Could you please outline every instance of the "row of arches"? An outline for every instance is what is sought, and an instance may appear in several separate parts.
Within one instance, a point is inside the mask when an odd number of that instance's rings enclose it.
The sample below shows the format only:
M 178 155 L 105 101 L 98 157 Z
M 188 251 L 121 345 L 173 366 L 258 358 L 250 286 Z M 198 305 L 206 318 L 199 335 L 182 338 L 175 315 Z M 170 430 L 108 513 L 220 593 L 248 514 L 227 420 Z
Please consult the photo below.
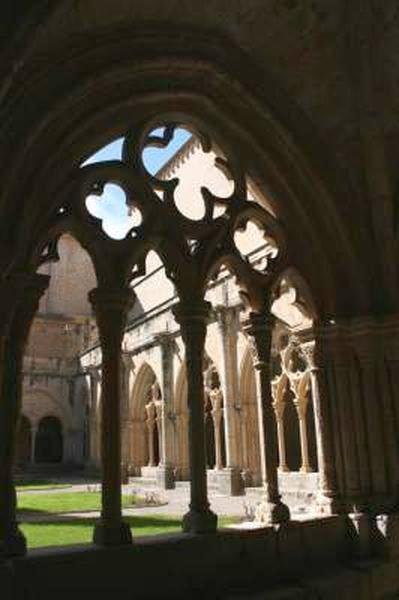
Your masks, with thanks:
M 18 428 L 16 451 L 16 462 L 17 466 L 24 466 L 30 463 L 60 463 L 63 459 L 63 430 L 61 421 L 56 416 L 45 416 L 40 420 L 37 428 L 34 428 L 29 418 L 25 415 L 21 415 Z
M 234 455 L 238 457 L 239 465 L 246 485 L 260 485 L 260 453 L 254 365 L 248 348 L 243 357 L 240 373 L 239 400 L 233 409 L 226 407 L 223 388 L 218 370 L 211 358 L 206 355 L 203 363 L 204 386 L 205 455 L 207 469 L 219 471 L 226 467 L 227 443 L 235 443 Z M 313 472 L 318 470 L 315 418 L 311 389 L 307 384 L 305 396 L 300 398 L 290 386 L 286 373 L 278 373 L 273 379 L 274 406 L 279 445 L 279 472 Z M 126 460 L 133 475 L 152 475 L 161 462 L 161 453 L 164 423 L 162 416 L 163 397 L 160 383 L 154 369 L 144 360 L 135 377 L 129 407 L 131 424 Z M 165 441 L 171 450 L 177 478 L 186 480 L 189 476 L 188 437 L 187 425 L 188 421 L 187 384 L 185 366 L 183 363 L 177 377 L 172 404 L 166 417 L 171 423 L 171 427 L 167 427 L 167 434 L 171 439 Z M 228 409 L 233 411 L 237 434 L 233 440 L 226 441 L 226 413 Z M 294 371 L 297 379 L 302 371 Z

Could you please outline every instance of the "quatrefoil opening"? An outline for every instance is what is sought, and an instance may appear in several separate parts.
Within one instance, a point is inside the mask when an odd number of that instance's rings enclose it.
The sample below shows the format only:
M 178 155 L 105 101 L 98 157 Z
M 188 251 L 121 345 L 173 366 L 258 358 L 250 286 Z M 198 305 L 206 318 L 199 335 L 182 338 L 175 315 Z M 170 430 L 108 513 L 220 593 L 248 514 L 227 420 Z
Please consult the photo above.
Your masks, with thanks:
M 248 220 L 234 231 L 234 242 L 237 249 L 241 255 L 245 257 L 253 269 L 261 273 L 265 273 L 271 261 L 277 258 L 279 251 L 276 242 L 271 236 L 267 234 L 262 226 L 253 220 Z
M 101 194 L 91 194 L 86 197 L 86 208 L 90 215 L 101 221 L 101 225 L 104 232 L 108 237 L 118 240 L 124 239 L 129 233 L 141 224 L 142 220 L 141 212 L 136 208 L 127 205 L 125 191 L 119 186 L 113 183 L 109 183 L 104 186 Z
M 168 126 L 152 130 L 146 139 L 142 155 L 143 163 L 147 171 L 151 174 L 156 192 L 163 199 L 170 198 L 181 215 L 190 220 L 194 221 L 211 220 L 224 214 L 228 200 L 234 190 L 234 182 L 227 176 L 224 167 L 224 158 L 199 136 L 183 126 L 168 125 Z

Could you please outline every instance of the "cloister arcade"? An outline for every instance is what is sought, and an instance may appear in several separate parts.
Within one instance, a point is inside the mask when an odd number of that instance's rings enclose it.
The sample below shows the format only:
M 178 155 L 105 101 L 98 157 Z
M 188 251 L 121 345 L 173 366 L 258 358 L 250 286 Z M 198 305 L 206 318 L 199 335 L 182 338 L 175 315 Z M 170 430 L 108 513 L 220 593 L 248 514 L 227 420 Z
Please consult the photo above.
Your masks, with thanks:
M 0 272 L 0 547 L 2 559 L 26 555 L 26 541 L 17 523 L 14 478 L 18 431 L 21 437 L 20 456 L 26 458 L 33 438 L 23 409 L 24 355 L 35 314 L 52 276 L 46 265 L 58 261 L 61 236 L 72 237 L 88 255 L 96 279 L 89 296 L 99 341 L 79 356 L 80 410 L 87 421 L 89 457 L 101 461 L 102 511 L 93 533 L 93 543 L 105 550 L 97 559 L 104 562 L 107 548 L 130 546 L 133 535 L 121 512 L 121 478 L 145 468 L 156 469 L 156 479 L 167 488 L 175 478 L 189 478 L 190 500 L 182 525 L 187 547 L 205 550 L 209 543 L 225 577 L 244 556 L 257 555 L 249 535 L 233 538 L 217 533 L 217 517 L 209 504 L 207 466 L 222 473 L 222 487 L 252 479 L 263 488 L 255 519 L 273 536 L 273 565 L 283 554 L 292 565 L 300 554 L 284 547 L 284 536 L 300 532 L 310 565 L 317 565 L 318 553 L 311 529 L 332 549 L 335 540 L 357 539 L 348 552 L 351 557 L 383 555 L 393 577 L 379 576 L 388 597 L 397 592 L 397 515 L 399 499 L 399 319 L 397 185 L 397 8 L 396 3 L 349 2 L 209 2 L 206 8 L 190 0 L 166 3 L 84 2 L 39 2 L 26 19 L 25 8 L 15 9 L 23 18 L 23 28 L 9 31 L 13 43 L 2 50 L 1 117 Z M 178 193 L 179 179 L 166 170 L 158 177 L 146 168 L 143 153 L 148 148 L 165 149 L 180 126 L 193 134 L 205 154 L 218 156 L 214 165 L 227 181 L 230 192 L 222 196 L 202 181 L 195 181 L 202 207 L 195 219 L 188 217 Z M 138 345 L 137 331 L 146 329 L 136 298 L 147 273 L 147 258 L 154 251 L 174 292 L 173 303 L 157 315 L 158 336 Z M 280 484 L 288 470 L 307 476 L 317 472 L 316 520 L 300 527 L 293 521 Z M 103 220 L 89 210 L 88 197 L 102 198 L 110 184 L 123 190 L 126 216 L 139 218 L 117 240 L 108 236 Z M 260 231 L 264 241 L 263 256 L 246 254 L 239 237 L 251 225 Z M 124 138 L 120 158 L 90 163 L 89 158 L 107 144 Z M 304 315 L 306 325 L 287 332 L 280 301 Z M 207 343 L 209 328 L 219 328 L 218 355 Z M 42 421 L 42 430 L 67 434 L 60 416 L 62 426 Z M 186 590 L 192 577 L 191 566 L 184 565 Z M 229 302 L 230 280 L 237 291 L 236 303 Z M 71 436 L 83 436 L 71 419 Z M 227 544 L 232 554 L 222 552 L 218 542 Z M 247 546 L 231 550 L 242 539 Z M 129 328 L 132 314 L 138 328 Z M 324 525 L 332 537 L 319 533 Z
M 67 187 L 50 234 L 46 234 L 34 249 L 33 266 L 57 259 L 57 240 L 66 230 L 76 238 L 92 259 L 99 287 L 88 294 L 96 316 L 101 349 L 101 364 L 91 364 L 90 351 L 82 364 L 89 374 L 97 367 L 97 388 L 91 443 L 103 472 L 103 518 L 94 531 L 96 543 L 115 544 L 130 542 L 130 532 L 121 521 L 120 496 L 121 466 L 130 474 L 138 470 L 144 476 L 155 470 L 168 488 L 176 465 L 180 477 L 190 477 L 191 495 L 190 509 L 183 521 L 183 530 L 198 532 L 213 531 L 216 527 L 216 516 L 211 512 L 207 498 L 206 467 L 230 475 L 230 493 L 237 493 L 240 486 L 233 482 L 238 476 L 264 485 L 264 496 L 256 514 L 259 521 L 277 523 L 289 520 L 289 509 L 281 500 L 277 472 L 298 471 L 307 473 L 318 467 L 320 474 L 318 506 L 326 512 L 337 509 L 338 489 L 325 461 L 327 438 L 322 431 L 326 417 L 321 418 L 313 363 L 315 306 L 308 289 L 292 266 L 288 238 L 267 199 L 265 209 L 259 200 L 248 199 L 246 177 L 233 152 L 214 158 L 215 166 L 227 173 L 233 183 L 229 195 L 217 195 L 204 186 L 200 191 L 205 208 L 202 216 L 186 217 L 174 203 L 174 194 L 179 181 L 169 169 L 167 178 L 148 174 L 140 156 L 145 146 L 167 147 L 176 129 L 175 124 L 152 118 L 127 134 L 120 161 L 85 163 Z M 179 302 L 172 305 L 171 312 L 180 332 L 180 344 L 185 356 L 180 382 L 177 438 L 180 456 L 175 456 L 170 437 L 173 384 L 165 364 L 173 359 L 172 342 L 161 332 L 161 369 L 160 382 L 150 365 L 144 365 L 133 385 L 133 417 L 128 416 L 128 431 L 121 446 L 121 415 L 119 406 L 123 401 L 120 368 L 128 312 L 134 307 L 135 289 L 129 282 L 146 275 L 145 259 L 150 250 L 156 250 L 176 291 Z M 224 399 L 233 386 L 227 338 L 223 339 L 223 384 L 214 363 L 204 354 L 207 323 L 211 317 L 211 303 L 205 300 L 210 279 L 226 278 L 226 272 L 233 276 L 238 295 L 248 308 L 239 332 L 249 345 L 242 358 L 239 410 L 245 413 L 241 426 L 247 445 L 233 432 L 239 428 Z M 94 216 L 86 206 L 86 197 L 102 194 L 107 181 L 116 181 L 125 192 L 127 205 L 140 214 L 139 224 L 129 227 L 123 239 L 113 239 L 105 232 L 102 219 Z M 280 323 L 275 329 L 273 311 L 279 316 L 282 298 L 292 295 L 287 307 L 299 312 L 307 327 L 294 336 Z M 266 242 L 260 255 L 246 241 L 240 250 L 235 233 L 245 231 L 252 223 L 261 231 Z M 192 144 L 201 146 L 204 153 L 210 152 L 212 143 L 202 130 Z M 214 306 L 220 326 L 226 328 L 226 312 L 231 308 Z M 48 280 L 47 275 L 37 275 L 37 280 L 44 288 Z M 35 460 L 43 460 L 40 450 L 35 450 Z M 314 421 L 314 404 L 318 413 L 318 423 Z M 215 148 L 217 153 L 223 145 L 222 139 Z M 245 473 L 239 474 L 240 462 Z

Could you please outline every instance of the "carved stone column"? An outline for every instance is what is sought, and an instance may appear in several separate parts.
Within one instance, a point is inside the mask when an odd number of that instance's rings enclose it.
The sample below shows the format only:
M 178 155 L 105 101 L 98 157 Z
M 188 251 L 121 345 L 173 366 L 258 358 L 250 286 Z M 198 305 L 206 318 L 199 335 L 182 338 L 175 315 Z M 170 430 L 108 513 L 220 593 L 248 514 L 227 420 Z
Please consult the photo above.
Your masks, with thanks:
M 175 348 L 175 343 L 174 338 L 169 334 L 163 333 L 156 336 L 161 354 L 161 365 L 162 365 L 160 386 L 162 391 L 162 403 L 160 407 L 160 419 L 159 423 L 160 441 L 160 462 L 157 471 L 157 485 L 164 489 L 173 489 L 175 486 L 173 440 L 175 433 L 173 420 L 170 418 L 173 408 L 174 380 L 173 375 L 173 360 Z
M 341 504 L 336 472 L 335 465 L 333 434 L 330 407 L 330 401 L 326 384 L 326 378 L 325 369 L 322 356 L 314 341 L 309 341 L 301 345 L 302 352 L 304 353 L 310 370 L 312 397 L 314 407 L 316 440 L 319 474 L 319 488 L 320 494 L 318 500 L 319 507 L 322 512 L 333 513 L 338 512 L 341 508 Z
M 37 425 L 32 425 L 31 430 L 31 440 L 30 459 L 30 463 L 33 464 L 35 463 L 35 457 L 36 441 L 36 437 L 38 429 Z
M 88 367 L 86 375 L 86 379 L 89 390 L 90 403 L 89 418 L 90 439 L 88 463 L 89 469 L 99 470 L 100 466 L 100 460 L 98 448 L 99 429 L 100 425 L 97 413 L 98 401 L 101 385 L 101 376 L 99 370 L 95 367 Z
M 304 473 L 308 473 L 312 471 L 309 459 L 309 455 L 308 440 L 307 431 L 306 408 L 306 404 L 300 403 L 295 403 L 297 411 L 299 423 L 300 442 L 301 450 L 301 464 L 300 471 Z
M 203 359 L 207 324 L 210 311 L 209 303 L 202 301 L 191 305 L 187 303 L 180 303 L 175 306 L 173 311 L 176 319 L 180 326 L 182 338 L 185 346 L 189 420 L 188 424 L 189 438 L 190 488 L 190 504 L 188 513 L 183 517 L 183 531 L 193 533 L 203 533 L 216 531 L 217 523 L 217 516 L 210 510 L 207 492 L 206 459 L 205 452 L 204 399 Z
M 378 371 L 378 354 L 379 350 L 372 320 L 366 319 L 361 321 L 353 323 L 351 327 L 351 340 L 360 368 L 361 399 L 363 404 L 363 426 L 366 432 L 369 464 L 369 482 L 366 490 L 369 495 L 366 509 L 384 510 L 385 499 L 389 498 L 389 473 L 387 445 L 390 437 L 389 432 L 384 426 L 384 392 Z
M 145 406 L 146 416 L 147 414 L 146 422 L 147 432 L 148 454 L 148 467 L 156 467 L 155 460 L 154 437 L 155 422 L 156 416 L 156 411 L 154 402 L 152 400 Z
M 297 413 L 299 425 L 301 456 L 301 463 L 300 472 L 307 473 L 312 471 L 309 459 L 309 450 L 307 430 L 307 413 L 308 399 L 307 397 L 308 381 L 309 376 L 306 374 L 298 376 L 292 375 L 291 378 L 291 388 L 293 391 L 295 396 L 294 403 Z
M 215 312 L 219 328 L 221 347 L 222 366 L 220 376 L 224 402 L 224 427 L 226 451 L 226 465 L 223 473 L 219 473 L 220 487 L 221 491 L 230 495 L 241 495 L 243 491 L 243 483 L 239 466 L 239 428 L 237 409 L 239 402 L 239 392 L 237 346 L 237 336 L 239 327 L 238 320 L 238 307 L 217 306 Z
M 4 284 L 5 288 L 2 295 L 0 311 L 0 318 L 4 320 L 0 324 L 2 337 L 0 339 L 1 363 L 0 434 L 0 555 L 6 556 L 21 555 L 26 552 L 26 541 L 19 529 L 16 520 L 16 496 L 13 478 L 13 472 L 17 426 L 22 399 L 22 372 L 23 356 L 31 325 L 39 303 L 40 298 L 48 286 L 49 276 L 34 274 L 21 274 Z
M 270 358 L 272 330 L 274 320 L 271 314 L 250 312 L 243 328 L 249 338 L 253 355 L 256 384 L 261 466 L 264 496 L 256 511 L 256 520 L 267 523 L 276 524 L 288 521 L 290 517 L 289 509 L 281 500 L 278 483 L 278 450 L 276 424 L 273 405 L 270 376 Z
M 95 526 L 93 542 L 100 545 L 119 545 L 131 543 L 132 539 L 130 527 L 122 521 L 121 496 L 121 442 L 120 419 L 121 387 L 121 344 L 128 311 L 132 306 L 134 298 L 133 292 L 128 288 L 96 288 L 89 293 L 89 299 L 93 306 L 97 321 L 102 351 L 102 391 L 101 412 L 102 416 L 101 443 L 102 467 L 102 504 L 101 521 Z
M 221 425 L 223 414 L 223 396 L 221 390 L 217 389 L 209 390 L 209 396 L 211 401 L 212 407 L 212 416 L 214 428 L 215 446 L 215 468 L 219 471 L 223 469 L 222 451 Z
M 130 417 L 129 413 L 130 407 L 130 381 L 132 365 L 132 358 L 128 353 L 124 352 L 122 354 L 122 383 L 121 406 L 121 470 L 123 483 L 127 484 L 129 480 L 130 447 L 130 436 L 129 421 Z
M 279 458 L 279 464 L 278 468 L 280 472 L 289 472 L 290 470 L 287 464 L 286 455 L 285 433 L 284 428 L 284 418 L 285 402 L 276 398 L 273 403 L 273 406 L 275 414 L 277 429 L 278 450 Z
M 157 427 L 158 445 L 159 451 L 161 454 L 163 442 L 163 434 L 162 419 L 163 405 L 163 401 L 156 401 L 155 403 L 156 415 L 155 424 L 156 422 Z M 157 467 L 158 465 L 159 467 L 159 461 L 158 463 Z

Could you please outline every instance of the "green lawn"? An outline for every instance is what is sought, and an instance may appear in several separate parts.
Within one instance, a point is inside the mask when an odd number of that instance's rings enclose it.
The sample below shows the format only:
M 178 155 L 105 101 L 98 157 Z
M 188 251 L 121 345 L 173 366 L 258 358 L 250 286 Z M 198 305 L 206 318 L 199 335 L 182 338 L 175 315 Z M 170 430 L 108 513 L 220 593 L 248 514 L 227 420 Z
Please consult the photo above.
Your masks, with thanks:
M 54 513 L 80 512 L 94 510 L 100 510 L 101 506 L 101 496 L 100 492 L 66 492 L 64 493 L 48 493 L 50 494 L 40 493 L 18 494 L 18 510 L 26 512 L 28 511 Z M 122 497 L 122 503 L 124 507 L 133 506 L 135 500 L 134 496 L 131 495 Z
M 93 534 L 93 528 L 97 519 L 85 518 L 72 518 L 69 522 L 22 523 L 20 527 L 27 538 L 28 548 L 32 548 L 69 545 L 85 543 L 91 543 Z M 145 536 L 177 532 L 181 532 L 181 519 L 177 517 L 162 515 L 142 516 L 128 516 L 123 519 L 131 526 L 133 537 Z M 223 517 L 219 519 L 219 527 L 223 527 L 236 521 L 236 519 L 227 517 Z
M 26 523 L 22 523 L 20 527 L 27 538 L 28 548 L 33 548 L 53 546 L 59 546 L 86 543 L 91 543 L 93 534 L 93 529 L 96 519 L 74 518 L 67 522 Z M 124 519 L 132 528 L 133 536 L 156 535 L 156 534 L 176 532 L 181 531 L 181 519 L 162 515 L 160 516 L 139 516 L 127 517 Z
M 70 545 L 91 542 L 96 518 L 92 517 L 87 518 L 70 516 L 67 513 L 101 510 L 101 494 L 97 492 L 56 492 L 54 493 L 40 493 L 18 494 L 18 517 L 21 522 L 21 528 L 27 539 L 29 548 Z M 179 517 L 163 515 L 144 515 L 124 517 L 132 528 L 133 537 L 181 531 L 181 521 Z M 123 507 L 134 506 L 135 496 L 122 496 Z M 27 517 L 35 515 L 38 520 L 43 515 L 52 520 L 29 522 L 25 522 Z M 223 517 L 218 521 L 221 528 L 235 519 Z M 61 513 L 66 513 L 63 517 L 56 516 Z

